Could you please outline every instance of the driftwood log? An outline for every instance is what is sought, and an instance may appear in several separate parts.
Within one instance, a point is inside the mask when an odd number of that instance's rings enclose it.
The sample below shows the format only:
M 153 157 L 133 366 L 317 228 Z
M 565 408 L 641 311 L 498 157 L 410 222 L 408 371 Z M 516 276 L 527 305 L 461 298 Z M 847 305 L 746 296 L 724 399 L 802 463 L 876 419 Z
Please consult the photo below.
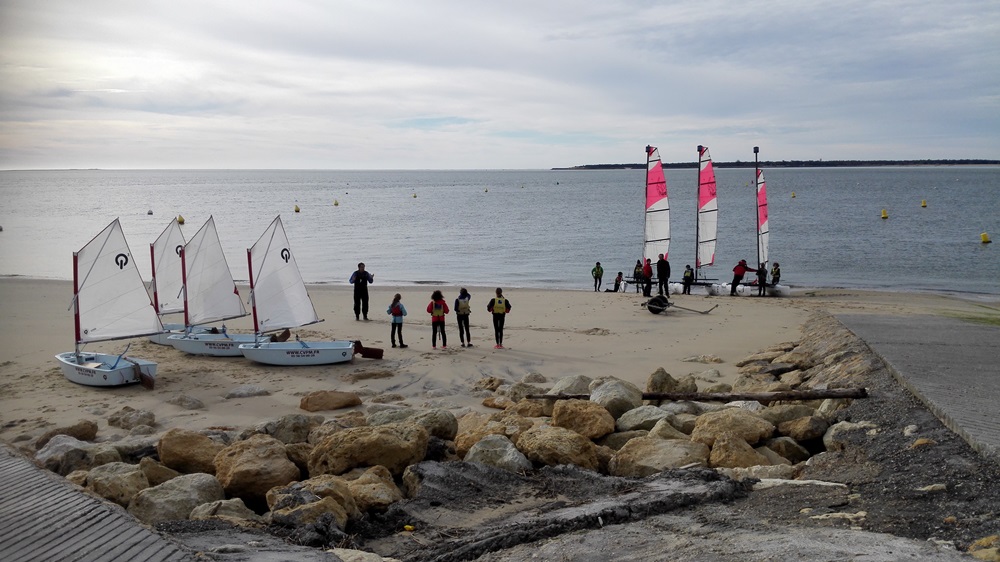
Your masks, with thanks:
M 798 390 L 767 392 L 743 393 L 642 393 L 642 400 L 662 400 L 721 401 L 747 400 L 765 403 L 780 401 L 825 399 L 830 398 L 868 398 L 866 388 L 854 389 Z M 531 399 L 563 400 L 572 399 L 589 400 L 590 395 L 584 394 L 533 394 L 525 397 Z

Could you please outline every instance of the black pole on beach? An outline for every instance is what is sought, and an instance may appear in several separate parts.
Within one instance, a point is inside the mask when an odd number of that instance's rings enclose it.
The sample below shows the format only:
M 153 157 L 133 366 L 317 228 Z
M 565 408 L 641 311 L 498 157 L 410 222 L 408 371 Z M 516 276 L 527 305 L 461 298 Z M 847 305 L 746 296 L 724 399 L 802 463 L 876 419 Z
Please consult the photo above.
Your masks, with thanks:
M 760 212 L 757 193 L 759 177 L 759 166 L 758 159 L 759 147 L 754 145 L 753 150 L 755 158 L 755 174 L 753 184 L 753 197 L 755 212 L 755 233 L 757 244 L 756 259 L 757 263 L 755 270 L 760 267 L 760 261 L 761 257 L 760 248 Z
M 695 269 L 694 278 L 697 282 L 700 266 L 699 254 L 700 248 L 700 233 L 699 229 L 700 217 L 700 196 L 701 174 L 701 153 L 703 149 L 702 145 L 697 145 L 698 161 L 696 180 L 696 218 L 695 225 L 696 229 L 695 246 Z

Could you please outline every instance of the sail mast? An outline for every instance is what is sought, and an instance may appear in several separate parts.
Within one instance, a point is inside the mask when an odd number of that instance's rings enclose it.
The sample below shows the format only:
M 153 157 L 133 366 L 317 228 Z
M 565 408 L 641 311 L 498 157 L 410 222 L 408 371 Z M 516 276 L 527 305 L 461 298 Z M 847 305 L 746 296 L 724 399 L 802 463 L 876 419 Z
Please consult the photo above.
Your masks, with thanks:
M 700 224 L 701 174 L 701 157 L 703 146 L 697 145 L 698 159 L 697 187 L 696 196 L 695 244 L 695 263 L 694 278 L 697 282 L 698 277 L 698 273 L 700 266 L 700 234 L 699 230 Z
M 257 309 L 254 288 L 253 261 L 252 254 L 252 250 L 248 247 L 247 252 L 250 299 L 253 320 L 255 333 L 259 338 L 260 334 L 257 312 Z
M 757 258 L 758 262 L 755 266 L 755 271 L 760 265 L 760 219 L 758 199 L 759 180 L 760 172 L 758 159 L 759 147 L 754 145 L 753 152 L 755 156 L 755 168 L 754 191 L 755 213 L 757 228 L 756 236 L 757 246 Z

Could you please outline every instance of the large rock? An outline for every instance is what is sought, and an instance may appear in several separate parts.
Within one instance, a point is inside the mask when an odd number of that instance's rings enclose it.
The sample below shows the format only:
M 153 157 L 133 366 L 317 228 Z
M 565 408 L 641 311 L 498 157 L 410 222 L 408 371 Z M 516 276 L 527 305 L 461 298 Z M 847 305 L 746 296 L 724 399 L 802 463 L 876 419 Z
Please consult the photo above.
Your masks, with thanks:
M 312 430 L 325 422 L 323 416 L 309 416 L 301 414 L 289 414 L 278 419 L 260 423 L 241 437 L 245 439 L 254 433 L 268 435 L 286 444 L 306 442 Z
M 712 447 L 709 459 L 710 467 L 739 468 L 761 465 L 772 465 L 767 457 L 755 451 L 743 438 L 727 432 L 717 437 Z
M 214 461 L 217 454 L 223 449 L 224 445 L 213 440 L 207 436 L 197 432 L 179 428 L 174 428 L 165 433 L 161 438 L 157 446 L 157 451 L 161 462 L 166 466 L 182 473 L 193 473 L 200 472 L 214 475 L 216 470 Z
M 814 410 L 808 406 L 801 404 L 788 404 L 786 405 L 776 405 L 768 407 L 758 412 L 757 415 L 776 426 L 783 422 L 814 415 Z
M 299 479 L 300 475 L 299 468 L 286 456 L 284 443 L 266 435 L 255 435 L 246 440 L 237 442 L 221 450 L 215 458 L 215 474 L 229 497 L 238 497 L 251 506 L 263 505 L 267 491 L 274 487 L 282 486 Z
M 598 446 L 609 449 L 613 452 L 619 450 L 630 440 L 639 437 L 645 437 L 651 432 L 644 430 L 634 430 L 636 431 L 618 432 L 609 434 L 595 441 Z
M 598 439 L 615 431 L 615 420 L 608 410 L 596 402 L 575 399 L 571 400 L 560 400 L 554 405 L 552 415 L 552 425 L 573 431 L 589 439 Z
M 583 375 L 573 375 L 558 379 L 547 394 L 557 394 L 580 395 L 590 393 L 590 386 L 592 379 Z
M 769 422 L 748 411 L 738 408 L 729 408 L 700 415 L 691 436 L 692 441 L 703 443 L 711 447 L 719 436 L 727 432 L 741 438 L 751 445 L 769 437 L 774 433 L 775 427 Z
M 128 512 L 147 525 L 153 525 L 161 522 L 188 519 L 193 509 L 202 504 L 225 499 L 225 494 L 222 486 L 214 476 L 203 473 L 196 473 L 177 477 L 158 486 L 147 488 L 136 494 L 128 507 Z
M 238 498 L 227 500 L 219 500 L 203 504 L 198 506 L 193 509 L 189 516 L 189 520 L 202 520 L 219 519 L 231 521 L 263 521 L 263 518 L 247 507 L 242 500 Z
M 429 437 L 428 431 L 421 426 L 409 423 L 382 426 L 350 428 L 332 435 L 315 447 L 309 459 L 309 474 L 314 477 L 324 474 L 342 474 L 354 468 L 382 465 L 395 475 L 400 476 L 407 466 L 421 461 L 426 455 Z
M 645 405 L 628 411 L 623 414 L 617 419 L 615 429 L 620 432 L 636 430 L 650 430 L 660 421 L 668 417 L 670 414 L 656 406 L 652 405 Z
M 591 395 L 590 400 L 603 406 L 617 419 L 626 412 L 642 405 L 642 391 L 632 383 L 614 378 L 594 380 L 591 386 Z
M 300 401 L 300 409 L 312 412 L 334 410 L 361 405 L 362 401 L 358 395 L 354 393 L 326 390 L 312 392 L 302 397 Z
M 120 462 L 115 462 L 95 467 L 89 471 L 86 482 L 86 488 L 98 495 L 122 506 L 127 507 L 138 492 L 149 487 L 150 483 L 139 466 Z
M 155 426 L 155 416 L 152 412 L 145 410 L 137 410 L 127 405 L 117 412 L 108 417 L 108 425 L 128 430 L 141 425 L 150 426 Z
M 823 436 L 823 442 L 824 446 L 827 451 L 839 451 L 845 449 L 854 439 L 863 440 L 869 431 L 873 432 L 877 430 L 877 426 L 873 423 L 868 421 L 852 422 L 843 421 L 829 427 Z
M 78 470 L 88 471 L 94 467 L 109 463 L 122 461 L 121 456 L 113 446 L 105 443 L 99 444 L 88 443 L 67 435 L 60 434 L 55 436 L 40 450 L 35 453 L 34 457 L 36 462 L 48 470 L 64 476 Z
M 176 477 L 181 473 L 168 467 L 150 457 L 143 457 L 140 461 L 138 465 L 146 478 L 150 486 L 156 486 Z
M 570 464 L 595 471 L 598 467 L 596 447 L 594 443 L 587 438 L 573 431 L 559 427 L 543 427 L 531 428 L 522 434 L 516 445 L 518 449 L 531 461 L 545 465 L 555 465 Z
M 464 460 L 468 462 L 476 462 L 496 467 L 512 472 L 519 473 L 531 470 L 533 466 L 524 454 L 519 451 L 509 439 L 502 435 L 490 435 L 483 438 L 469 449 Z
M 646 392 L 651 393 L 659 393 L 678 392 L 677 388 L 680 383 L 661 367 L 649 375 L 646 384 Z M 649 400 L 645 402 L 649 405 L 657 406 L 664 402 L 663 400 Z
M 91 420 L 80 420 L 75 424 L 50 430 L 45 433 L 36 440 L 35 445 L 35 449 L 42 449 L 55 435 L 66 435 L 81 441 L 92 441 L 96 438 L 98 430 L 98 424 Z
M 824 435 L 830 424 L 823 418 L 816 416 L 808 416 L 780 423 L 777 427 L 779 434 L 788 436 L 798 441 L 807 441 L 820 438 Z
M 654 437 L 640 437 L 628 441 L 610 460 L 608 470 L 611 475 L 626 477 L 643 477 L 658 473 L 669 468 L 677 468 L 692 465 L 706 467 L 711 450 L 704 444 L 681 440 L 671 440 Z
M 415 408 L 392 406 L 381 410 L 373 411 L 366 418 L 366 425 L 373 426 L 385 425 L 399 423 L 406 421 L 417 413 Z
M 458 422 L 454 414 L 448 410 L 442 409 L 434 409 L 416 413 L 407 420 L 411 423 L 414 423 L 423 427 L 427 430 L 430 435 L 448 441 L 454 441 L 458 432 Z
M 356 518 L 361 515 L 347 481 L 343 478 L 327 474 L 285 486 L 271 489 L 266 496 L 267 504 L 274 522 L 290 526 L 300 526 L 314 522 L 325 514 L 331 514 L 338 525 L 343 528 L 349 518 Z
M 529 395 L 538 394 L 545 394 L 546 392 L 543 388 L 533 385 L 519 382 L 511 385 L 504 394 L 515 403 L 519 402 Z
M 348 482 L 348 487 L 357 505 L 358 510 L 362 512 L 385 512 L 394 503 L 403 500 L 403 494 L 396 485 L 392 476 L 384 466 L 374 466 L 365 471 L 361 476 L 354 480 Z
M 810 452 L 793 439 L 785 436 L 782 436 L 766 440 L 764 445 L 782 457 L 789 460 L 793 465 L 804 461 L 810 458 Z
M 665 439 L 690 440 L 689 436 L 674 427 L 669 418 L 664 418 L 657 422 L 649 431 L 648 435 L 651 437 L 655 437 Z
M 533 426 L 532 422 L 528 419 L 509 411 L 503 411 L 484 418 L 477 415 L 465 415 L 459 423 L 459 432 L 455 440 L 458 456 L 463 459 L 472 446 L 488 435 L 503 435 L 516 444 L 521 434 Z

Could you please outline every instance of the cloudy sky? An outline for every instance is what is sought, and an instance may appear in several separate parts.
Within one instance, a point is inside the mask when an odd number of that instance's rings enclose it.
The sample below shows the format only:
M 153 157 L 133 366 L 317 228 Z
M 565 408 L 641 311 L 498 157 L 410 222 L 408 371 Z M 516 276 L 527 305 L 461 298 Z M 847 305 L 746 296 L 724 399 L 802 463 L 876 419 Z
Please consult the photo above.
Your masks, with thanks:
M 709 146 L 715 160 L 753 160 L 752 146 L 761 146 L 761 160 L 844 159 L 1000 158 L 1000 3 L 995 0 L 683 1 L 664 2 L 537 0 L 478 1 L 200 0 L 0 0 L 0 169 L 119 168 L 510 169 L 644 161 L 644 145 L 658 145 L 665 161 L 694 161 L 698 143 Z

